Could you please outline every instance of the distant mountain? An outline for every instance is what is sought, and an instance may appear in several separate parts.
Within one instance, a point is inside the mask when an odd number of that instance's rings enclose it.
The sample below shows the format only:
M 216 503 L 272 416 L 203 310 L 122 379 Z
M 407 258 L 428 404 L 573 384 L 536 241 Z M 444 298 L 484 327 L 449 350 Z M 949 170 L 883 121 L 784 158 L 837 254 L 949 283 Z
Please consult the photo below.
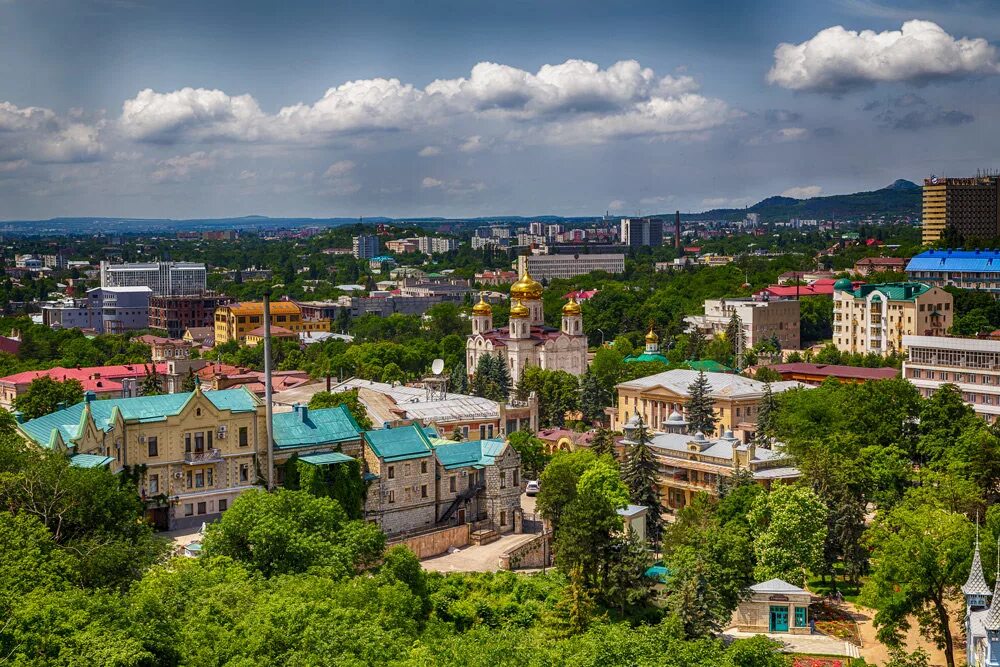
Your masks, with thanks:
M 740 220 L 749 212 L 758 213 L 762 221 L 787 220 L 791 218 L 811 219 L 845 220 L 871 216 L 916 216 L 920 214 L 921 204 L 921 186 L 900 178 L 887 187 L 875 191 L 801 199 L 779 196 L 769 197 L 746 209 L 717 209 L 695 214 L 682 214 L 683 220 Z

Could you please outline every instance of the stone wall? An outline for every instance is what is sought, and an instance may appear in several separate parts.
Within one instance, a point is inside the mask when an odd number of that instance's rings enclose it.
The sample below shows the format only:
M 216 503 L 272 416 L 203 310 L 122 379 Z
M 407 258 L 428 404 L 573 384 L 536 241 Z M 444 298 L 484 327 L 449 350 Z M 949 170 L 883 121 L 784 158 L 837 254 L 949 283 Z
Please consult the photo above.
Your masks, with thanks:
M 420 560 L 445 553 L 452 547 L 460 548 L 469 545 L 470 524 L 463 524 L 401 539 L 390 540 L 386 546 L 393 546 L 397 544 L 402 544 L 411 550 Z
M 553 548 L 551 531 L 538 536 L 502 554 L 501 553 L 499 566 L 501 570 L 510 570 L 547 567 L 552 565 L 553 559 L 552 554 Z

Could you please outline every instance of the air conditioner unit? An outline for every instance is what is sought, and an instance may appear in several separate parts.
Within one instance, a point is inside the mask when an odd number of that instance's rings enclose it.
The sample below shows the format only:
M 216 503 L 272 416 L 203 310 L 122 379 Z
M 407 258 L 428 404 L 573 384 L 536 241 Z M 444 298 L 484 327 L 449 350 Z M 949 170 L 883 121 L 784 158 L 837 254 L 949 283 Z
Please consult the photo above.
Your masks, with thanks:
M 221 425 L 218 429 L 218 437 L 223 440 L 226 436 L 227 432 L 227 426 L 223 425 Z
M 173 474 L 175 479 L 182 479 L 183 475 L 183 473 L 179 471 L 178 471 Z

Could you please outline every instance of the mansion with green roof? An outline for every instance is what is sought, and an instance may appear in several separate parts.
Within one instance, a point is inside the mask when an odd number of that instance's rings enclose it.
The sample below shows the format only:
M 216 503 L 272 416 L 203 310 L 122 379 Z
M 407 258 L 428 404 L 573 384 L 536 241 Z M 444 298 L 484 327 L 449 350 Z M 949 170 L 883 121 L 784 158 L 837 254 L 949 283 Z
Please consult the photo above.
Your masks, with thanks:
M 876 284 L 864 284 L 854 289 L 849 280 L 842 279 L 835 283 L 833 329 L 833 342 L 839 351 L 863 354 L 873 353 L 881 355 L 905 353 L 904 335 L 939 336 L 946 334 L 954 322 L 954 305 L 952 295 L 940 288 L 918 282 L 903 282 Z

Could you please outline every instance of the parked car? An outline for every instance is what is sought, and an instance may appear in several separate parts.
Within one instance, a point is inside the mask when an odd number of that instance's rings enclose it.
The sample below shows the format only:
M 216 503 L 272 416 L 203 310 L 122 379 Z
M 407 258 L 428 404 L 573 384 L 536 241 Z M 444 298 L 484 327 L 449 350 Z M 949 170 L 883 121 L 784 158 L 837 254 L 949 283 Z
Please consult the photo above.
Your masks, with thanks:
M 526 485 L 525 493 L 529 496 L 536 496 L 540 489 L 540 485 L 538 481 L 528 481 Z

